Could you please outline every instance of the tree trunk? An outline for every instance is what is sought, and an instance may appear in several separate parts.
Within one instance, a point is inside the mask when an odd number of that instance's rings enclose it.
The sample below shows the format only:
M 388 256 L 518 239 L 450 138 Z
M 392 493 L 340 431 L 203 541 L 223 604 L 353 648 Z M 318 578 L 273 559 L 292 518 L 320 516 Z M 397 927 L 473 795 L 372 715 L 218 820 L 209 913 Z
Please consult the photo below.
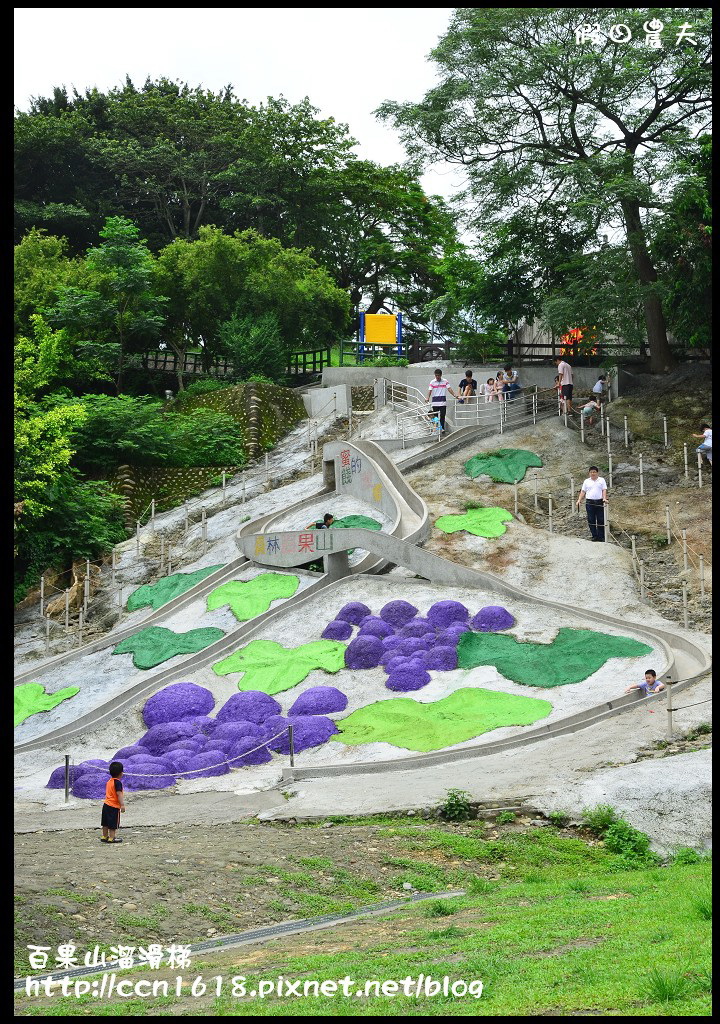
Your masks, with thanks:
M 379 312 L 383 308 L 385 300 L 388 297 L 385 295 L 375 295 L 365 313 L 374 314 Z
M 660 298 L 654 286 L 657 281 L 657 273 L 651 260 L 643 227 L 638 203 L 628 200 L 622 200 L 621 205 L 626 223 L 627 237 L 634 265 L 641 283 L 643 292 L 643 303 L 650 355 L 650 373 L 664 373 L 673 368 L 674 362 L 667 337 L 666 326 Z

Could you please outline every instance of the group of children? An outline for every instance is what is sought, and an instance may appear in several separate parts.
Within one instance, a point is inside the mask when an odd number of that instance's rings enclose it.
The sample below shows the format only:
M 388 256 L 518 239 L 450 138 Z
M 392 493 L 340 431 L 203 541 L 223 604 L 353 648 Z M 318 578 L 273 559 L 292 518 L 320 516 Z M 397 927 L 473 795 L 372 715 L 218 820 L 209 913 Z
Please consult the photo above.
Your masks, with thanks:
M 592 389 L 592 395 L 585 405 L 582 406 L 580 412 L 584 423 L 588 426 L 592 426 L 596 415 L 599 414 L 602 407 L 605 391 L 607 387 L 607 379 L 605 374 L 601 374 Z M 557 374 L 554 379 L 554 387 L 558 394 L 558 398 L 561 412 L 565 412 L 565 400 L 562 390 L 562 374 Z
M 473 378 L 473 370 L 466 371 L 464 380 L 460 382 L 459 389 L 462 396 L 459 400 L 461 404 L 467 399 L 477 397 L 483 397 L 486 403 L 494 401 L 504 401 L 520 388 L 518 372 L 509 364 L 502 370 L 498 371 L 495 378 L 488 378 L 485 382 L 478 385 Z

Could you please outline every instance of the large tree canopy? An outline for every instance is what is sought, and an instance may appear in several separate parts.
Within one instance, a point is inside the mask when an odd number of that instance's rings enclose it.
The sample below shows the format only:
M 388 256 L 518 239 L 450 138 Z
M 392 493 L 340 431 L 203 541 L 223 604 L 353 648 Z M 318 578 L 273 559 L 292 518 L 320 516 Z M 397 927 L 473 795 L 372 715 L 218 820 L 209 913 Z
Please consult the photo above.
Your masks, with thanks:
M 419 103 L 384 103 L 379 114 L 397 123 L 412 154 L 427 160 L 441 159 L 465 165 L 470 183 L 468 195 L 479 205 L 474 224 L 504 219 L 517 210 L 531 224 L 551 208 L 581 231 L 618 223 L 622 228 L 641 293 L 653 370 L 661 371 L 672 364 L 662 304 L 663 283 L 651 254 L 649 236 L 654 218 L 667 202 L 678 171 L 678 154 L 693 152 L 710 118 L 710 16 L 707 8 L 518 8 L 456 9 L 449 30 L 433 52 L 441 80 Z M 659 49 L 646 44 L 644 23 L 657 19 L 667 27 Z M 613 41 L 613 25 L 627 26 L 633 41 Z M 575 33 L 583 25 L 598 29 L 586 41 Z M 677 38 L 683 25 L 693 28 L 693 42 Z

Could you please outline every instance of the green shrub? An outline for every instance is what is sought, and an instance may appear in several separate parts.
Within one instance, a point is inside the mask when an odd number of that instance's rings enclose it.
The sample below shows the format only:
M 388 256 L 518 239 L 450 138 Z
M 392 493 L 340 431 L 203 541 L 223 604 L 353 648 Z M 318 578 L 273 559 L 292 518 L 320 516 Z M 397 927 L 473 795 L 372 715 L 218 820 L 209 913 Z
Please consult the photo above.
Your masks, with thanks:
M 589 808 L 582 812 L 582 820 L 586 827 L 598 836 L 602 836 L 610 826 L 619 820 L 619 816 L 615 808 L 610 805 L 604 804 L 599 804 L 592 808 Z
M 260 375 L 274 382 L 285 375 L 287 354 L 281 335 L 277 317 L 272 313 L 266 313 L 259 316 L 248 317 L 235 315 L 221 327 L 219 332 L 223 351 L 231 361 L 235 372 L 240 378 L 248 379 L 248 375 Z
M 650 850 L 650 840 L 648 836 L 636 829 L 621 817 L 607 828 L 603 837 L 606 848 L 611 852 L 620 855 L 630 865 L 644 865 L 658 862 L 659 858 Z
M 440 815 L 447 820 L 454 821 L 465 821 L 472 817 L 472 811 L 470 803 L 470 794 L 465 791 L 455 788 L 451 788 L 447 793 L 445 800 L 439 807 Z
M 679 847 L 675 852 L 673 858 L 673 863 L 680 865 L 687 865 L 699 863 L 703 859 L 697 851 L 689 847 Z
M 474 877 L 465 886 L 467 894 L 473 896 L 486 894 L 492 891 L 495 887 L 494 883 L 484 878 Z
M 706 723 L 702 723 L 690 729 L 686 734 L 685 739 L 690 740 L 696 739 L 703 735 L 708 735 L 712 733 L 712 723 Z
M 197 395 L 225 389 L 233 386 L 233 381 L 215 377 L 203 377 L 191 381 L 184 389 L 181 394 L 190 397 Z M 182 396 L 178 395 L 178 400 Z
M 513 822 L 516 820 L 516 816 L 514 812 L 510 811 L 502 811 L 495 817 L 496 824 L 502 825 L 503 824 L 508 824 Z
M 548 816 L 548 820 L 555 826 L 562 829 L 570 820 L 570 816 L 564 812 L 557 810 L 552 812 Z

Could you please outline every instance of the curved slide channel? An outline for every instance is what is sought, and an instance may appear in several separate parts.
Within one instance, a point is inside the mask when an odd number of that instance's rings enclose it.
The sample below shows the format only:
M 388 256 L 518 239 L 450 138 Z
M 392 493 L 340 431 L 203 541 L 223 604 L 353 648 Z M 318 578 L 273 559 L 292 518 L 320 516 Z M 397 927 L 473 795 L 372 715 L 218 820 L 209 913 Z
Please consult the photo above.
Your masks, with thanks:
M 307 548 L 300 555 L 299 531 L 274 531 L 274 524 L 314 504 L 321 494 L 351 494 L 383 510 L 393 522 L 391 534 L 355 528 L 316 532 L 313 555 L 326 557 L 326 574 L 297 595 L 227 634 L 222 640 L 185 660 L 183 664 L 142 680 L 70 724 L 14 748 L 18 753 L 42 748 L 60 741 L 75 738 L 135 706 L 141 698 L 236 649 L 270 622 L 313 601 L 319 592 L 338 587 L 348 574 L 377 573 L 391 565 L 402 565 L 433 582 L 484 590 L 575 615 L 576 608 L 540 598 L 507 583 L 492 574 L 466 568 L 416 546 L 430 534 L 428 507 L 404 479 L 403 470 L 441 456 L 451 446 L 466 442 L 478 431 L 470 426 L 442 443 L 429 446 L 427 450 L 396 464 L 373 441 L 336 442 L 323 447 L 325 485 L 314 494 L 279 513 L 272 513 L 243 525 L 236 537 L 242 556 L 159 611 L 166 614 L 199 597 L 250 563 L 277 568 L 295 566 L 308 560 Z M 386 762 L 326 766 L 313 769 L 284 769 L 285 777 L 298 779 L 328 775 L 396 770 L 483 755 L 588 727 L 593 723 L 637 706 L 637 698 L 630 694 L 511 738 L 454 751 L 434 752 Z M 702 647 L 690 638 L 665 629 L 637 624 L 595 611 L 593 618 L 618 628 L 632 627 L 666 652 L 666 677 L 683 680 L 678 689 L 688 686 L 710 669 L 710 659 Z M 68 662 L 86 652 L 112 645 L 156 619 L 154 614 L 138 625 L 36 666 L 28 676 L 53 665 Z M 347 564 L 347 548 L 359 548 L 369 553 L 352 568 Z
M 171 682 L 186 678 L 188 674 L 233 652 L 289 607 L 297 609 L 312 601 L 317 594 L 335 581 L 331 574 L 326 574 L 287 601 L 228 632 L 222 639 L 184 660 L 182 664 L 140 679 L 126 689 L 67 725 L 58 727 L 24 743 L 18 743 L 14 749 L 18 753 L 39 749 L 63 740 L 74 739 L 134 707 L 138 701 Z M 356 470 L 372 474 L 374 486 L 380 485 L 380 499 L 374 503 L 386 513 L 392 522 L 392 536 L 414 542 L 424 538 L 429 531 L 429 512 L 423 501 L 403 482 L 398 489 L 390 475 L 396 469 L 391 461 L 373 442 L 363 442 L 353 446 Z M 123 638 L 159 621 L 208 593 L 254 561 L 243 554 L 227 566 L 208 577 L 197 586 L 133 626 L 109 634 L 92 643 L 39 664 L 18 676 L 16 682 L 33 679 L 56 666 L 69 664 L 85 654 L 114 646 Z M 272 534 L 275 523 L 312 507 L 320 495 L 332 493 L 333 488 L 327 483 L 312 495 L 279 512 L 275 511 L 243 525 L 238 534 L 238 542 L 246 536 L 263 537 Z M 387 560 L 369 553 L 349 570 L 354 574 L 379 572 L 388 565 Z M 311 551 L 295 561 L 302 563 L 314 556 Z M 318 536 L 347 532 L 338 531 L 318 531 Z M 378 465 L 374 463 L 371 455 L 377 455 Z M 348 446 L 336 445 L 338 451 Z

